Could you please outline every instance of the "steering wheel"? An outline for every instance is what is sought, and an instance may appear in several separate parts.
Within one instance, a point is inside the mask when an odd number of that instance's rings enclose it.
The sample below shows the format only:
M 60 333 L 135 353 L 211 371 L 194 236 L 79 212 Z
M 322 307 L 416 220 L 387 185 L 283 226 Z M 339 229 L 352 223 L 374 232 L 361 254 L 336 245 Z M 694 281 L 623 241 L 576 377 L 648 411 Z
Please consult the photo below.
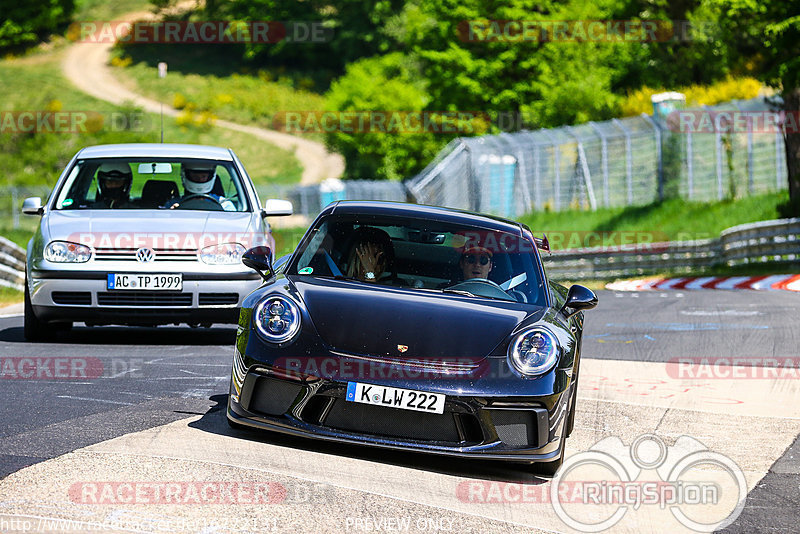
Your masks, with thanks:
M 496 283 L 490 280 L 481 278 L 475 278 L 459 282 L 447 288 L 448 289 L 465 291 L 477 295 L 492 298 L 498 298 L 506 300 L 516 300 L 511 296 Z
M 214 207 L 210 208 L 211 211 L 225 211 L 220 200 L 208 194 L 191 194 L 181 199 L 174 204 L 173 204 L 172 208 L 177 209 L 192 209 L 190 204 L 200 204 L 212 202 Z

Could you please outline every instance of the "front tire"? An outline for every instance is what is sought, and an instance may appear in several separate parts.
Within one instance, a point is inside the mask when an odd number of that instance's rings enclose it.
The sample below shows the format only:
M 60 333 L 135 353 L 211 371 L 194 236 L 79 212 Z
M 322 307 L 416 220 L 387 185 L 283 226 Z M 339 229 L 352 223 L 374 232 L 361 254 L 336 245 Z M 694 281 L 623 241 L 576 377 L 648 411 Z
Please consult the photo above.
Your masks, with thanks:
M 24 322 L 23 333 L 26 340 L 33 342 L 47 341 L 52 338 L 53 333 L 46 322 L 42 321 L 36 317 L 32 306 L 27 277 L 25 278 L 24 298 Z

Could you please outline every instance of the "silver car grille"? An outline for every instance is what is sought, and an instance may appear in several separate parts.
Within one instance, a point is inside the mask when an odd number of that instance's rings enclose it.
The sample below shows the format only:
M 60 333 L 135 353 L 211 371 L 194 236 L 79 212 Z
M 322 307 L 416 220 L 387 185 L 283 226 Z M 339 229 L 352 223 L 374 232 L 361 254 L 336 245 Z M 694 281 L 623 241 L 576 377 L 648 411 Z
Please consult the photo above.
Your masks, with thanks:
M 137 248 L 96 248 L 94 258 L 95 261 L 137 261 Z M 198 251 L 195 249 L 153 249 L 154 255 L 153 262 L 172 261 L 198 261 Z

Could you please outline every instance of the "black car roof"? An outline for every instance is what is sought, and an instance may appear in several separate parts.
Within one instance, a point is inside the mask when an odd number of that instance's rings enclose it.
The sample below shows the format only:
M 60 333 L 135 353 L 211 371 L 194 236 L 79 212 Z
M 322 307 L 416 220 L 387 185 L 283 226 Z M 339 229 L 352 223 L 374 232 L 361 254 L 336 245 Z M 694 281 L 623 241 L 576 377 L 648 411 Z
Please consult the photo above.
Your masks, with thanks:
M 474 226 L 521 235 L 521 228 L 519 223 L 503 218 L 450 208 L 397 202 L 379 201 L 337 201 L 324 209 L 320 215 L 338 214 L 380 215 L 415 218 L 421 218 L 468 226 Z

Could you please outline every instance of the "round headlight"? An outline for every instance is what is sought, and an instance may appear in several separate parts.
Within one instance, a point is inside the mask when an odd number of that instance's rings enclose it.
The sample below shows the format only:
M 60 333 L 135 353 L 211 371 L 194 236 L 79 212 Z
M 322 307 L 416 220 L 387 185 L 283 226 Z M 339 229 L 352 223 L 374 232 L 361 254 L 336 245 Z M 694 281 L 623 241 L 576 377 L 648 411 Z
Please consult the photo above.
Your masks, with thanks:
M 44 251 L 44 256 L 47 261 L 57 263 L 84 263 L 90 260 L 93 252 L 90 247 L 81 244 L 65 241 L 53 241 L 48 244 Z
M 509 347 L 508 359 L 513 368 L 523 375 L 539 375 L 551 370 L 558 360 L 558 345 L 556 337 L 549 331 L 541 327 L 533 327 L 518 334 Z
M 254 320 L 256 327 L 263 337 L 272 343 L 282 343 L 291 339 L 299 330 L 301 322 L 300 313 L 296 304 L 290 298 L 271 294 L 258 303 L 254 311 Z

